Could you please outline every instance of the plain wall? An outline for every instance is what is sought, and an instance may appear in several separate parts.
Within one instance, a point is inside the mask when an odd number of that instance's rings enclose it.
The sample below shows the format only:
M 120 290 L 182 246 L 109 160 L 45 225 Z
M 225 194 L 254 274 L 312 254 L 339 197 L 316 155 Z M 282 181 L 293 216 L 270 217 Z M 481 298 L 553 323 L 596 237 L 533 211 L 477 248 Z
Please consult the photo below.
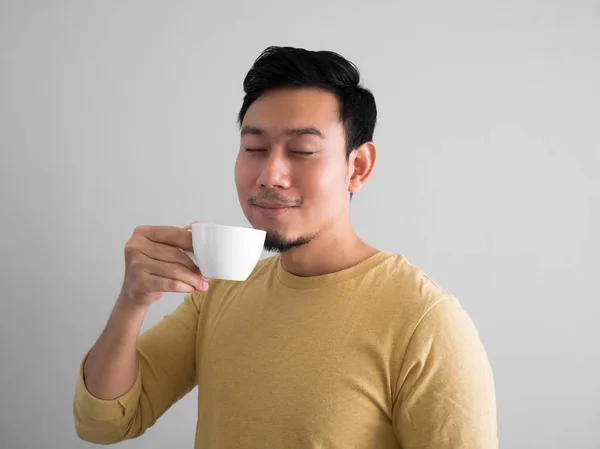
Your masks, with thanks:
M 460 300 L 478 327 L 496 375 L 500 447 L 515 449 L 600 448 L 600 356 L 598 270 L 600 215 L 600 10 L 599 1 L 405 1 L 203 2 L 181 1 L 1 1 L 0 5 L 0 250 L 0 449 L 92 447 L 75 436 L 71 403 L 80 360 L 101 332 L 119 291 L 124 272 L 123 247 L 137 224 L 185 225 L 194 220 L 247 225 L 238 203 L 232 169 L 239 142 L 235 119 L 242 100 L 242 80 L 256 57 L 268 44 L 335 50 L 356 63 L 378 103 L 379 117 L 375 138 L 379 153 L 374 175 L 352 201 L 352 217 L 359 235 L 371 245 L 402 254 Z M 167 412 L 144 436 L 119 447 L 138 448 L 193 448 L 196 416 L 196 389 Z M 181 295 L 168 295 L 150 310 L 144 329 L 152 325 L 181 302 Z

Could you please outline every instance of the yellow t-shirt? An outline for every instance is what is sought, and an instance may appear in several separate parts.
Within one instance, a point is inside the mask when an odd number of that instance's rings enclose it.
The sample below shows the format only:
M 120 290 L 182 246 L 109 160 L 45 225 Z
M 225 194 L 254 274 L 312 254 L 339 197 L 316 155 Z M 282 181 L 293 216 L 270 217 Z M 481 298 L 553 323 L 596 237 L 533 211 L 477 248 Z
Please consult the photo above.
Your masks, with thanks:
M 330 274 L 308 278 L 295 276 L 283 269 L 279 255 L 260 261 L 247 282 L 213 280 L 208 292 L 189 294 L 178 308 L 138 338 L 140 366 L 137 380 L 129 392 L 114 400 L 99 400 L 86 391 L 81 364 L 74 402 L 75 425 L 79 437 L 96 443 L 111 443 L 141 435 L 175 402 L 198 385 L 198 415 L 195 444 L 196 449 L 249 448 L 275 448 L 420 449 L 497 449 L 496 406 L 492 371 L 475 327 L 457 300 L 399 254 L 380 252 L 354 267 Z

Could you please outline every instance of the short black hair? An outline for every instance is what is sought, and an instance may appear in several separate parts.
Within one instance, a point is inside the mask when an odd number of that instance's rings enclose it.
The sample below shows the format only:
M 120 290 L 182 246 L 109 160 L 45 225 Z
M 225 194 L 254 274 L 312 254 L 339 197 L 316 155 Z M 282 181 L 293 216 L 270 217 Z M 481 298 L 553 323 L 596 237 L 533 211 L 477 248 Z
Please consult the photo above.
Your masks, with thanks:
M 360 85 L 360 75 L 357 66 L 333 51 L 310 51 L 302 48 L 271 46 L 263 51 L 256 60 L 244 79 L 243 86 L 245 94 L 238 116 L 238 125 L 241 125 L 248 109 L 255 100 L 267 91 L 280 88 L 317 88 L 332 93 L 338 98 L 340 105 L 340 117 L 345 129 L 346 137 L 346 158 L 355 149 L 364 143 L 372 141 L 377 117 L 376 103 L 372 92 Z

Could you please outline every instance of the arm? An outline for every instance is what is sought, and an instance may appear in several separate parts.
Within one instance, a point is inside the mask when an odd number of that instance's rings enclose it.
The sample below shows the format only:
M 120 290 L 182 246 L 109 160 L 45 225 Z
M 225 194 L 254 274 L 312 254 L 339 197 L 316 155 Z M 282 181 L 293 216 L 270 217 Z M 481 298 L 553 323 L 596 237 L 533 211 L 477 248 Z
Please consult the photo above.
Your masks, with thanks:
M 74 399 L 74 409 L 75 425 L 78 436 L 87 441 L 102 444 L 114 443 L 139 436 L 157 420 L 167 409 L 196 385 L 196 341 L 198 320 L 203 294 L 186 295 L 182 304 L 148 331 L 137 337 L 145 312 L 122 309 L 118 301 L 103 334 L 84 360 L 81 366 Z
M 496 404 L 493 376 L 485 351 L 475 327 L 456 299 L 452 297 L 439 302 L 428 311 L 417 326 L 407 348 L 398 379 L 392 417 L 394 429 L 403 449 L 497 449 Z
M 168 316 L 138 339 L 138 335 L 149 306 L 162 297 L 165 292 L 193 293 L 197 290 L 206 291 L 208 285 L 193 262 L 182 250 L 192 250 L 192 238 L 188 228 L 157 226 L 139 226 L 125 246 L 125 276 L 120 296 L 103 333 L 82 363 L 74 400 L 75 430 L 82 439 L 99 443 L 111 443 L 138 436 L 154 423 L 175 401 L 192 388 L 195 382 L 195 346 L 198 321 L 203 296 L 188 295 L 176 311 Z
M 86 386 L 90 393 L 100 399 L 110 400 L 122 396 L 131 389 L 138 375 L 139 362 L 136 349 L 138 336 L 148 308 L 144 306 L 138 306 L 126 300 L 120 295 L 104 330 L 96 343 L 85 358 L 83 370 Z

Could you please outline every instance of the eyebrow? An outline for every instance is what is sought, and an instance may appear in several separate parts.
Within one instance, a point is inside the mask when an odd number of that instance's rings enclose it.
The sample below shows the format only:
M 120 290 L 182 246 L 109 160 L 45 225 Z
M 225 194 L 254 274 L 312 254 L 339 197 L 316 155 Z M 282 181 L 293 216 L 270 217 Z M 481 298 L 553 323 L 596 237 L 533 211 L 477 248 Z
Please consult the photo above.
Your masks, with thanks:
M 289 129 L 285 130 L 285 134 L 293 136 L 312 135 L 319 137 L 321 139 L 325 139 L 325 135 L 316 127 L 307 127 L 303 128 L 297 128 Z M 260 128 L 251 126 L 244 126 L 241 131 L 241 136 L 248 134 L 249 135 L 253 135 L 262 136 L 266 134 L 264 130 Z

